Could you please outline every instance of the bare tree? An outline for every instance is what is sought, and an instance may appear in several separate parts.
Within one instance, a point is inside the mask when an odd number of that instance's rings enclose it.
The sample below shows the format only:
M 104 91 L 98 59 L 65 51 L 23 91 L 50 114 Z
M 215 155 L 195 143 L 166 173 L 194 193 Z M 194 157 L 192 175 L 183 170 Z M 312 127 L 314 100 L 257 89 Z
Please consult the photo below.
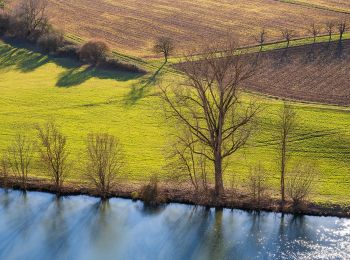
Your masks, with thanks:
M 170 153 L 167 159 L 173 161 L 167 166 L 170 168 L 172 179 L 174 175 L 174 171 L 176 171 L 175 178 L 180 182 L 183 178 L 187 181 L 189 180 L 196 191 L 204 191 L 204 192 L 208 190 L 208 180 L 207 176 L 209 169 L 209 163 L 207 157 L 203 156 L 205 146 L 198 142 L 191 132 L 186 128 L 182 130 L 178 130 L 176 135 L 175 142 L 171 144 Z M 194 152 L 198 150 L 201 151 L 201 155 Z
M 278 125 L 279 133 L 278 148 L 280 163 L 280 184 L 281 200 L 283 204 L 285 201 L 285 185 L 286 169 L 288 161 L 290 157 L 290 153 L 289 144 L 291 140 L 291 136 L 296 124 L 296 114 L 292 106 L 285 102 L 279 116 L 279 121 Z
M 243 104 L 239 96 L 239 89 L 242 83 L 253 76 L 257 66 L 255 60 L 243 55 L 236 55 L 237 51 L 236 44 L 229 41 L 226 48 L 227 52 L 220 52 L 221 48 L 217 47 L 208 47 L 200 61 L 195 61 L 193 56 L 188 56 L 182 68 L 187 78 L 186 84 L 172 88 L 160 86 L 163 99 L 168 108 L 169 115 L 176 119 L 179 124 L 186 128 L 193 136 L 195 142 L 201 144 L 194 148 L 193 153 L 206 157 L 211 163 L 214 169 L 215 175 L 215 192 L 217 196 L 221 196 L 224 191 L 223 178 L 223 161 L 236 152 L 245 145 L 251 133 L 253 120 L 259 109 L 254 103 L 247 104 Z
M 316 23 L 311 23 L 308 29 L 308 31 L 311 35 L 312 34 L 313 38 L 313 42 L 315 45 L 317 37 L 321 32 L 321 27 L 315 24 Z
M 47 8 L 48 4 L 48 0 L 22 0 L 19 5 L 17 13 L 18 17 L 22 21 L 26 31 L 26 36 L 27 38 L 37 31 L 42 31 L 46 29 L 48 25 Z
M 89 181 L 95 186 L 99 193 L 104 200 L 110 196 L 111 189 L 115 184 L 116 178 L 121 172 L 124 162 L 121 146 L 118 140 L 115 136 L 104 133 L 99 133 L 95 134 L 89 134 L 87 138 L 87 162 L 86 175 Z
M 341 21 L 338 25 L 339 39 L 339 41 L 340 45 L 343 39 L 344 33 L 345 33 L 347 29 L 347 25 L 348 26 L 346 21 L 345 20 Z
M 258 43 L 260 47 L 259 53 L 260 52 L 261 52 L 266 41 L 266 33 L 265 29 L 262 29 L 259 34 L 259 36 L 255 38 L 255 41 L 258 42 Z
M 266 176 L 266 172 L 262 165 L 260 164 L 249 171 L 251 172 L 250 173 L 248 177 L 248 187 L 250 192 L 253 197 L 253 199 L 259 203 L 260 203 L 267 189 L 266 180 L 267 180 Z
M 326 24 L 326 28 L 328 35 L 329 39 L 328 42 L 330 45 L 330 41 L 331 42 L 334 31 L 334 29 L 336 25 L 336 23 L 332 21 L 328 21 Z
M 5 153 L 0 159 L 0 175 L 2 179 L 3 182 L 2 183 L 4 188 L 7 188 L 8 184 L 9 172 L 9 164 L 8 155 Z
M 168 58 L 174 50 L 175 49 L 175 45 L 172 39 L 168 37 L 159 37 L 156 41 L 156 42 L 153 49 L 156 54 L 160 54 L 161 53 L 163 54 L 165 59 L 165 64 L 168 60 Z
M 318 172 L 314 166 L 310 164 L 306 163 L 300 163 L 288 174 L 287 183 L 287 193 L 292 200 L 295 205 L 297 205 L 306 199 L 309 195 L 311 191 L 315 179 L 318 174 Z
M 22 134 L 17 134 L 13 142 L 8 149 L 8 164 L 14 175 L 19 181 L 22 189 L 26 190 L 27 186 L 28 174 L 30 169 L 31 163 L 33 156 L 33 144 L 28 138 L 28 137 Z
M 61 192 L 62 186 L 71 166 L 68 160 L 69 154 L 67 144 L 67 137 L 61 133 L 59 129 L 55 123 L 50 121 L 42 126 L 37 125 L 38 136 L 40 143 L 39 148 L 42 162 L 44 163 L 51 178 L 58 194 Z
M 290 42 L 295 35 L 294 31 L 289 29 L 285 29 L 281 31 L 283 38 L 286 40 L 287 44 L 286 48 L 289 48 L 290 44 Z

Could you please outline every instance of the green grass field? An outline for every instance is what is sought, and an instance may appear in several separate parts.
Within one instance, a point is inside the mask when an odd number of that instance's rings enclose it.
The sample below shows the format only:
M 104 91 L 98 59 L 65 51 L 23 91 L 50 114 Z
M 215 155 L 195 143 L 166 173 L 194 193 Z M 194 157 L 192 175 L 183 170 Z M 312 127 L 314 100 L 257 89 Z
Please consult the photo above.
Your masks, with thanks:
M 87 133 L 106 131 L 119 137 L 123 145 L 127 162 L 126 174 L 129 180 L 145 180 L 155 173 L 164 176 L 166 162 L 164 158 L 168 134 L 173 130 L 172 126 L 165 120 L 160 100 L 157 94 L 157 81 L 166 84 L 175 84 L 181 80 L 181 75 L 166 67 L 156 74 L 159 61 L 155 61 L 148 67 L 153 71 L 145 76 L 125 73 L 114 73 L 86 67 L 67 59 L 50 58 L 22 48 L 0 43 L 0 90 L 1 94 L 0 107 L 0 150 L 5 151 L 17 131 L 25 131 L 35 137 L 33 126 L 37 123 L 42 123 L 52 118 L 61 126 L 62 130 L 68 137 L 74 168 L 70 179 L 80 179 L 84 165 L 85 140 Z M 299 126 L 293 144 L 294 160 L 311 161 L 318 165 L 320 175 L 312 199 L 319 202 L 350 203 L 350 109 L 323 105 L 295 103 L 298 114 Z M 261 162 L 267 170 L 271 186 L 278 190 L 278 169 L 275 148 L 277 114 L 281 105 L 280 101 L 270 98 L 254 96 L 265 107 L 259 117 L 261 125 L 246 148 L 234 156 L 226 173 L 226 180 L 228 184 L 233 175 L 237 175 L 236 181 L 243 183 L 251 166 Z M 44 174 L 36 158 L 33 174 L 40 175 Z

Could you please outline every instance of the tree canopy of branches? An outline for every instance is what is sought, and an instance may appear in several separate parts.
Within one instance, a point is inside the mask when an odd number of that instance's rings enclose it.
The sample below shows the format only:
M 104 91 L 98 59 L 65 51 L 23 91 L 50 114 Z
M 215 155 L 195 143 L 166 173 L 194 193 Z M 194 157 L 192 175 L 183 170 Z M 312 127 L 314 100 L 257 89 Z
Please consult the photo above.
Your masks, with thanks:
M 348 26 L 346 21 L 344 20 L 340 22 L 339 22 L 338 26 L 339 38 L 339 42 L 341 43 L 343 39 L 344 33 L 345 33 L 347 29 L 347 25 Z
M 306 163 L 300 163 L 288 174 L 287 183 L 287 193 L 292 200 L 295 205 L 296 205 L 305 200 L 310 193 L 315 179 L 318 174 L 317 170 L 312 164 Z
M 164 55 L 165 62 L 169 61 L 168 60 L 169 55 L 174 51 L 175 47 L 175 45 L 172 39 L 168 37 L 159 37 L 156 41 L 153 49 L 156 54 L 160 54 L 160 53 Z
M 308 29 L 309 32 L 309 34 L 310 32 L 313 37 L 313 42 L 315 45 L 317 37 L 321 32 L 321 27 L 317 25 L 314 23 L 312 23 Z
M 116 178 L 121 172 L 124 162 L 121 146 L 117 138 L 112 135 L 105 133 L 99 133 L 95 134 L 89 134 L 87 138 L 87 162 L 86 175 L 89 181 L 95 186 L 99 193 L 104 199 L 108 197 L 110 193 L 111 189 L 115 183 Z
M 61 133 L 59 129 L 54 122 L 51 121 L 42 126 L 37 126 L 38 136 L 40 143 L 39 147 L 42 161 L 47 168 L 49 174 L 53 181 L 55 188 L 58 193 L 60 192 L 64 181 L 68 173 L 70 166 L 68 159 L 69 154 L 67 146 L 67 138 Z
M 225 49 L 228 52 L 218 52 L 222 48 L 216 47 L 208 47 L 200 61 L 196 61 L 190 56 L 186 57 L 186 61 L 182 66 L 187 79 L 186 84 L 172 88 L 160 86 L 163 98 L 168 109 L 168 115 L 172 117 L 192 135 L 193 139 L 189 138 L 189 145 L 194 144 L 192 153 L 206 157 L 212 164 L 214 169 L 215 181 L 215 192 L 217 196 L 221 196 L 224 191 L 223 176 L 223 161 L 229 157 L 246 144 L 252 130 L 252 122 L 259 109 L 252 101 L 250 104 L 243 104 L 239 95 L 239 89 L 242 83 L 253 76 L 257 66 L 256 59 L 251 59 L 246 56 L 241 55 L 237 55 L 237 46 L 234 42 L 229 41 Z
M 264 29 L 260 31 L 259 36 L 255 38 L 255 41 L 258 42 L 258 43 L 260 47 L 260 52 L 261 52 L 266 41 L 266 32 Z
M 331 42 L 334 31 L 334 29 L 336 25 L 336 23 L 332 21 L 328 21 L 326 24 L 326 29 L 328 34 L 329 40 L 328 39 L 329 44 Z
M 26 190 L 27 186 L 28 175 L 33 155 L 33 144 L 25 135 L 21 134 L 17 134 L 13 142 L 8 149 L 8 165 L 14 175 L 19 181 L 23 189 Z
M 24 37 L 29 38 L 35 33 L 41 34 L 45 30 L 47 30 L 48 24 L 47 10 L 48 2 L 47 0 L 22 0 L 19 5 L 17 12 L 18 20 L 23 24 L 25 32 Z
M 295 35 L 294 31 L 289 29 L 285 29 L 281 31 L 283 37 L 286 41 L 287 43 L 287 47 L 286 45 L 287 49 L 290 45 L 290 42 Z
M 280 184 L 281 200 L 283 204 L 285 201 L 285 183 L 286 169 L 288 161 L 290 157 L 290 149 L 289 145 L 291 138 L 292 133 L 295 128 L 296 124 L 296 114 L 292 106 L 286 103 L 285 102 L 279 116 L 279 123 L 278 127 L 279 129 L 278 150 L 280 162 Z

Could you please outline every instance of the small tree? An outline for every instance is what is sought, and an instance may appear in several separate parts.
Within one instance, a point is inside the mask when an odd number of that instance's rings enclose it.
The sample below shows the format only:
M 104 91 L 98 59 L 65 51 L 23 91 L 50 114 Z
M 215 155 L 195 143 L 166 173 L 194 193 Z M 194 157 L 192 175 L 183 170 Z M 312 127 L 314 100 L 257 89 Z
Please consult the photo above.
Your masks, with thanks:
M 65 179 L 68 173 L 70 166 L 68 159 L 69 154 L 67 146 L 67 137 L 62 134 L 59 129 L 54 122 L 50 121 L 42 126 L 37 126 L 38 136 L 40 144 L 39 148 L 42 162 L 44 163 L 47 169 L 48 173 L 52 179 L 53 183 L 58 194 L 61 192 L 62 186 Z
M 121 146 L 118 140 L 115 136 L 104 133 L 98 133 L 96 134 L 89 134 L 87 138 L 87 152 L 86 175 L 88 179 L 96 188 L 102 198 L 105 199 L 109 196 L 112 188 L 115 184 L 116 177 L 121 173 L 122 167 L 124 164 L 123 156 Z
M 291 135 L 295 127 L 296 123 L 296 114 L 292 106 L 286 103 L 284 103 L 282 110 L 280 113 L 279 118 L 278 128 L 279 132 L 278 146 L 278 150 L 280 162 L 280 188 L 282 205 L 285 201 L 285 184 L 286 170 L 288 159 L 289 161 L 290 153 L 289 144 L 291 140 Z
M 3 183 L 3 186 L 6 188 L 8 184 L 9 172 L 9 164 L 8 155 L 5 153 L 0 159 L 0 175 L 2 179 Z
M 294 31 L 289 29 L 285 29 L 281 31 L 283 38 L 286 40 L 287 44 L 286 48 L 289 48 L 290 44 L 290 42 L 295 35 Z
M 317 37 L 321 32 L 321 27 L 317 25 L 314 23 L 313 23 L 309 26 L 308 31 L 308 32 L 312 34 L 313 38 L 313 42 L 315 45 Z
M 48 0 L 22 0 L 19 5 L 17 12 L 18 22 L 20 24 L 24 27 L 23 29 L 25 32 L 24 38 L 36 38 L 35 40 L 45 31 L 47 31 L 49 26 L 48 21 L 47 12 Z
M 328 35 L 328 42 L 330 45 L 330 41 L 331 42 L 334 31 L 334 29 L 336 25 L 336 23 L 332 21 L 328 21 L 326 24 L 326 28 Z
M 209 160 L 203 155 L 205 147 L 200 144 L 195 138 L 191 132 L 186 129 L 178 130 L 176 135 L 175 142 L 171 144 L 170 153 L 168 159 L 173 161 L 167 166 L 169 166 L 173 180 L 174 171 L 176 173 L 175 177 L 178 181 L 182 179 L 189 180 L 192 185 L 197 192 L 202 191 L 207 191 L 209 187 L 208 186 L 208 181 L 207 174 L 209 170 Z M 202 152 L 200 154 L 196 153 L 197 149 Z
M 317 169 L 313 165 L 305 163 L 300 163 L 288 174 L 287 183 L 287 192 L 288 196 L 292 199 L 294 204 L 297 205 L 304 201 L 309 195 L 312 189 L 314 182 L 315 178 L 318 174 Z
M 258 37 L 255 38 L 256 42 L 259 44 L 260 48 L 259 52 L 261 52 L 266 41 L 266 32 L 264 28 L 263 31 L 262 29 Z
M 172 39 L 168 37 L 159 37 L 156 41 L 155 45 L 154 46 L 154 52 L 157 54 L 163 54 L 165 59 L 165 64 L 168 60 L 168 58 L 174 50 L 175 49 L 175 45 Z
M 341 45 L 343 38 L 345 31 L 346 33 L 347 27 L 347 23 L 344 19 L 344 21 L 341 21 L 338 25 L 339 38 L 339 42 Z
M 105 42 L 97 40 L 93 40 L 86 43 L 80 48 L 79 53 L 79 57 L 82 62 L 90 63 L 95 65 L 103 61 L 107 58 L 109 50 L 108 46 Z
M 30 169 L 31 163 L 33 156 L 33 144 L 25 135 L 21 134 L 17 134 L 13 142 L 8 149 L 8 164 L 14 175 L 19 182 L 22 188 L 26 191 L 27 186 L 28 174 Z
M 42 35 L 38 38 L 37 43 L 38 47 L 44 52 L 49 53 L 55 53 L 59 48 L 63 46 L 64 40 L 64 36 L 62 32 L 58 31 L 52 31 L 50 32 Z
M 250 170 L 250 173 L 248 177 L 248 187 L 251 194 L 254 200 L 260 203 L 267 189 L 266 180 L 266 172 L 264 168 L 263 168 L 261 164 L 258 165 L 258 166 Z

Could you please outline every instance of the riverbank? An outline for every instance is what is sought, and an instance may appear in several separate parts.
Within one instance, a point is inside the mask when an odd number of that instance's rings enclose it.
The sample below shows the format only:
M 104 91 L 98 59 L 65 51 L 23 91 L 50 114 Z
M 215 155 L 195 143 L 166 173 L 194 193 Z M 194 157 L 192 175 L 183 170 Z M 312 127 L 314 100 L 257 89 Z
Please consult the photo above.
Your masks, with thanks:
M 322 216 L 329 216 L 345 218 L 350 218 L 350 205 L 345 207 L 338 204 L 327 204 L 327 205 L 308 202 L 296 206 L 290 201 L 286 202 L 283 208 L 279 200 L 271 198 L 266 198 L 258 202 L 252 199 L 251 196 L 240 194 L 236 191 L 226 190 L 225 195 L 219 199 L 210 194 L 204 193 L 199 194 L 190 189 L 190 187 L 182 186 L 171 187 L 165 184 L 158 184 L 157 200 L 158 205 L 169 203 L 178 203 L 208 207 L 235 209 L 251 211 L 261 211 L 301 215 Z M 85 195 L 95 197 L 100 197 L 96 189 L 87 184 L 69 181 L 65 183 L 60 192 L 60 196 L 70 196 Z M 139 195 L 144 183 L 121 183 L 111 191 L 110 197 L 143 200 Z M 28 181 L 26 191 L 32 191 L 45 192 L 55 194 L 57 193 L 55 187 L 48 180 L 36 178 L 30 178 Z M 0 187 L 18 190 L 23 190 L 16 180 L 11 179 L 6 181 L 0 177 Z

